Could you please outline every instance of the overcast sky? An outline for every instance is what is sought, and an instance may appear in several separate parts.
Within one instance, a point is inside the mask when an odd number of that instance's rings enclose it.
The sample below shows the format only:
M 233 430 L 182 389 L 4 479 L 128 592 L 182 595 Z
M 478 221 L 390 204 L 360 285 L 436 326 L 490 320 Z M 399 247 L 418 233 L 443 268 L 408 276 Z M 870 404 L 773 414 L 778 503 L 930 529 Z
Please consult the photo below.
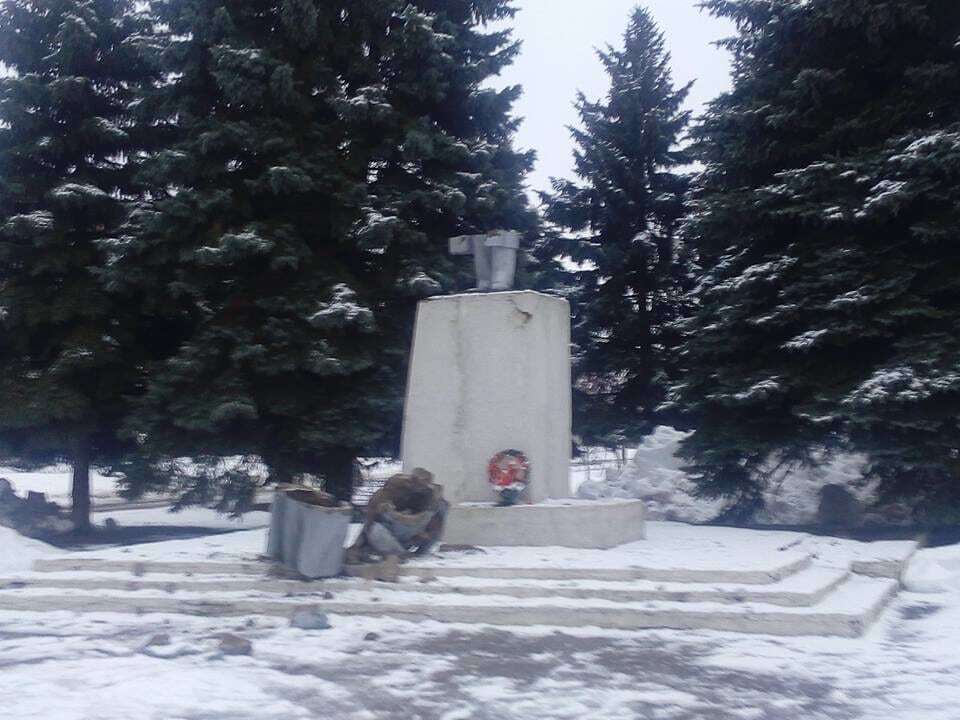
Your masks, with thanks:
M 525 91 L 514 112 L 525 119 L 516 138 L 519 147 L 536 150 L 538 157 L 536 169 L 529 179 L 530 190 L 548 189 L 550 176 L 568 177 L 572 175 L 572 146 L 566 126 L 578 122 L 573 103 L 578 89 L 594 100 L 604 97 L 608 88 L 607 77 L 594 53 L 595 48 L 611 44 L 619 47 L 632 9 L 638 0 L 514 0 L 520 11 L 512 23 L 515 37 L 523 42 L 522 52 L 514 65 L 497 81 L 496 86 L 520 84 Z M 664 32 L 677 85 L 696 79 L 688 104 L 694 110 L 729 87 L 729 61 L 727 53 L 712 46 L 713 41 L 732 34 L 732 25 L 714 18 L 696 7 L 697 0 L 644 0 Z

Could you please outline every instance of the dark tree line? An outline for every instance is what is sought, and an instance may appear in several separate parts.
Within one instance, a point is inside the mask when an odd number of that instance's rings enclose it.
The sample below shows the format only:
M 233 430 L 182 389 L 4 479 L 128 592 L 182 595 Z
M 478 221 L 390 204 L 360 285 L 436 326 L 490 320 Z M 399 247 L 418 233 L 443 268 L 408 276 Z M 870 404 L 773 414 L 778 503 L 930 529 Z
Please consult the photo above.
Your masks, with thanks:
M 863 451 L 886 496 L 910 496 L 929 510 L 957 505 L 960 485 L 960 283 L 957 235 L 960 179 L 960 7 L 937 0 L 706 0 L 706 11 L 735 22 L 733 86 L 693 122 L 684 106 L 689 88 L 674 85 L 663 35 L 643 7 L 632 14 L 622 44 L 597 53 L 611 86 L 600 101 L 578 96 L 574 179 L 556 179 L 539 218 L 527 207 L 523 183 L 534 158 L 513 148 L 515 88 L 493 91 L 484 83 L 512 62 L 519 48 L 502 26 L 514 13 L 509 0 L 7 0 L 0 10 L 0 342 L 0 460 L 22 466 L 68 461 L 74 467 L 76 525 L 88 524 L 90 467 L 121 471 L 129 495 L 173 488 L 184 501 L 242 510 L 256 489 L 250 469 L 262 462 L 274 482 L 315 475 L 342 498 L 349 494 L 354 457 L 395 453 L 413 309 L 422 297 L 464 287 L 468 276 L 444 252 L 448 236 L 511 226 L 538 240 L 526 266 L 529 283 L 566 294 L 574 308 L 575 426 L 579 442 L 614 446 L 635 442 L 664 421 L 695 430 L 681 449 L 704 494 L 732 496 L 749 513 L 774 467 L 807 463 L 835 451 Z
M 809 462 L 825 450 L 854 450 L 869 456 L 868 476 L 880 479 L 883 497 L 911 497 L 930 517 L 960 500 L 960 244 L 958 238 L 960 203 L 960 4 L 935 0 L 827 0 L 760 2 L 709 0 L 706 8 L 737 23 L 738 35 L 726 43 L 734 58 L 734 88 L 714 101 L 694 130 L 697 154 L 705 166 L 693 195 L 687 234 L 703 267 L 694 313 L 687 322 L 676 398 L 696 432 L 682 447 L 705 492 L 737 496 L 746 508 L 755 503 L 771 467 Z
M 575 307 L 577 429 L 587 443 L 635 442 L 656 423 L 667 422 L 695 430 L 681 450 L 702 492 L 735 498 L 745 517 L 759 505 L 763 486 L 777 469 L 820 462 L 826 453 L 855 450 L 871 459 L 864 479 L 879 479 L 882 499 L 909 497 L 928 518 L 960 500 L 960 209 L 960 5 L 937 0 L 707 0 L 705 10 L 734 22 L 738 33 L 723 44 L 733 55 L 733 89 L 714 100 L 689 128 L 681 107 L 686 90 L 673 88 L 661 37 L 644 9 L 634 12 L 622 48 L 599 53 L 610 80 L 610 94 L 598 104 L 578 98 L 582 126 L 574 130 L 577 182 L 559 180 L 545 202 L 548 233 L 541 252 L 569 259 L 560 279 Z M 680 208 L 688 177 L 693 184 Z
M 497 227 L 536 228 L 521 187 L 532 157 L 513 150 L 510 110 L 519 89 L 486 90 L 482 82 L 511 62 L 518 48 L 507 32 L 484 29 L 513 12 L 507 0 L 322 0 L 157 0 L 146 5 L 129 0 L 13 0 L 0 6 L 0 60 L 9 72 L 0 83 L 0 445 L 5 461 L 23 465 L 65 461 L 74 465 L 76 525 L 88 526 L 88 476 L 90 465 L 124 471 L 128 493 L 176 487 L 186 502 L 218 503 L 222 509 L 242 508 L 255 489 L 248 470 L 253 458 L 263 459 L 273 481 L 314 474 L 339 496 L 348 496 L 354 458 L 361 453 L 390 454 L 396 446 L 412 309 L 419 298 L 457 287 L 460 272 L 444 254 L 449 235 Z

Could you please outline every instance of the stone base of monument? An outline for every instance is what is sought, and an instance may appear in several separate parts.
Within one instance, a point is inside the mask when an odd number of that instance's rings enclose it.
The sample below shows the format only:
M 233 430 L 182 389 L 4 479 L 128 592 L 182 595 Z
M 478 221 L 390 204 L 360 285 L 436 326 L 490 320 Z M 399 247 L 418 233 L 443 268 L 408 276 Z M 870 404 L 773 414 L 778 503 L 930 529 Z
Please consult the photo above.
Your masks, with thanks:
M 606 549 L 643 539 L 645 535 L 645 504 L 637 500 L 587 501 L 570 499 L 566 500 L 549 500 L 534 504 L 521 504 L 503 507 L 488 503 L 462 503 L 451 507 L 447 520 L 443 542 L 449 545 L 529 546 L 533 547 L 554 546 L 576 548 Z

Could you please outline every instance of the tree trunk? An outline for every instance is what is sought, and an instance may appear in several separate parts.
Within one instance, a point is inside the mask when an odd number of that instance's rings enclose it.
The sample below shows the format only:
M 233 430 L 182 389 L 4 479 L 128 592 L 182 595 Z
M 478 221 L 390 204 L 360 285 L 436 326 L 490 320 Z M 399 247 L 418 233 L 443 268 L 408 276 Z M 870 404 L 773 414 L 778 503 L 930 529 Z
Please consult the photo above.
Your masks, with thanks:
M 90 508 L 91 504 L 90 497 L 90 457 L 89 448 L 86 442 L 82 442 L 78 447 L 73 459 L 72 494 L 72 513 L 71 517 L 75 532 L 88 533 L 91 529 Z
M 356 477 L 356 452 L 351 450 L 341 450 L 323 454 L 322 460 L 322 474 L 324 478 L 324 490 L 336 497 L 338 501 L 350 502 Z

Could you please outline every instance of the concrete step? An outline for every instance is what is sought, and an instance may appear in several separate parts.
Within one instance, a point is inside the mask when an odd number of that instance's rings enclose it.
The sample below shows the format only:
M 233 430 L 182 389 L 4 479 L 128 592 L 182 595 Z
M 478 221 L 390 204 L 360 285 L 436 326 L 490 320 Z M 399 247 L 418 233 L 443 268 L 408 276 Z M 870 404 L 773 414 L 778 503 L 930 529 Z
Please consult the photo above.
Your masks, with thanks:
M 766 565 L 745 569 L 730 569 L 710 566 L 685 568 L 658 566 L 601 567 L 545 565 L 541 566 L 464 564 L 452 559 L 444 563 L 420 561 L 403 565 L 400 569 L 401 576 L 417 578 L 466 577 L 497 579 L 526 579 L 568 581 L 641 581 L 692 583 L 738 583 L 754 585 L 773 584 L 811 566 L 811 559 L 809 555 L 792 553 L 773 559 Z M 140 576 L 156 573 L 191 575 L 264 575 L 263 562 L 223 562 L 135 561 L 88 558 L 38 559 L 34 564 L 35 572 L 106 572 L 129 573 Z M 345 572 L 352 574 L 349 565 Z
M 403 590 L 433 593 L 441 592 L 468 595 L 482 595 L 497 594 L 521 598 L 538 597 L 556 597 L 607 600 L 613 602 L 636 602 L 659 601 L 682 603 L 709 602 L 732 604 L 747 602 L 760 602 L 775 605 L 802 607 L 815 605 L 847 579 L 849 572 L 837 569 L 810 566 L 792 575 L 771 584 L 671 582 L 647 580 L 606 581 L 602 580 L 542 580 L 523 578 L 502 579 L 453 575 L 437 577 L 435 581 L 424 584 L 425 579 L 412 576 L 400 578 Z
M 821 635 L 856 637 L 862 634 L 899 588 L 895 580 L 851 576 L 811 607 L 787 607 L 758 602 L 733 603 L 663 601 L 631 602 L 561 597 L 518 597 L 503 595 L 411 592 L 406 586 L 395 587 L 378 584 L 376 589 L 346 590 L 327 600 L 322 594 L 306 593 L 280 598 L 265 595 L 253 596 L 248 592 L 187 592 L 157 593 L 156 589 L 124 590 L 91 590 L 8 586 L 0 591 L 0 611 L 35 612 L 65 611 L 88 612 L 165 613 L 211 616 L 273 615 L 287 617 L 300 607 L 315 607 L 331 614 L 388 616 L 409 619 L 430 619 L 442 622 L 516 626 L 534 625 L 586 627 L 631 630 L 657 628 L 688 630 L 713 630 L 788 636 Z
M 809 552 L 786 549 L 759 548 L 755 553 L 739 551 L 734 557 L 724 546 L 707 544 L 688 548 L 671 548 L 661 543 L 641 541 L 605 551 L 584 549 L 487 547 L 470 550 L 454 550 L 414 559 L 404 565 L 402 571 L 408 575 L 432 577 L 467 576 L 503 579 L 516 578 L 532 578 L 544 580 L 587 580 L 610 581 L 647 580 L 662 582 L 767 584 L 777 582 L 809 566 L 812 560 Z
M 302 580 L 204 575 L 198 578 L 175 574 L 151 573 L 141 577 L 114 572 L 42 572 L 22 575 L 15 578 L 0 578 L 0 588 L 65 588 L 83 590 L 156 590 L 168 593 L 183 592 L 227 593 L 234 592 L 250 592 L 280 594 L 309 594 L 358 590 L 397 589 L 420 594 L 499 595 L 520 598 L 575 598 L 627 602 L 663 601 L 674 602 L 713 602 L 727 604 L 755 602 L 792 607 L 814 606 L 845 580 L 849 573 L 842 570 L 811 566 L 778 582 L 766 585 L 725 583 L 661 583 L 645 580 L 623 581 L 507 579 L 454 576 L 437 578 L 427 583 L 415 576 L 402 577 L 400 583 L 392 585 L 355 579 L 333 579 L 311 582 Z
M 874 557 L 852 559 L 849 566 L 853 572 L 871 577 L 901 579 L 910 561 L 919 549 L 919 543 L 906 541 L 880 541 L 869 544 Z
M 638 566 L 622 567 L 493 566 L 475 565 L 436 565 L 427 563 L 406 565 L 401 568 L 401 575 L 423 578 L 444 577 L 470 577 L 500 579 L 528 579 L 570 581 L 640 581 L 687 583 L 737 583 L 753 585 L 761 585 L 775 583 L 809 567 L 813 561 L 808 555 L 790 557 L 778 563 L 755 569 Z

